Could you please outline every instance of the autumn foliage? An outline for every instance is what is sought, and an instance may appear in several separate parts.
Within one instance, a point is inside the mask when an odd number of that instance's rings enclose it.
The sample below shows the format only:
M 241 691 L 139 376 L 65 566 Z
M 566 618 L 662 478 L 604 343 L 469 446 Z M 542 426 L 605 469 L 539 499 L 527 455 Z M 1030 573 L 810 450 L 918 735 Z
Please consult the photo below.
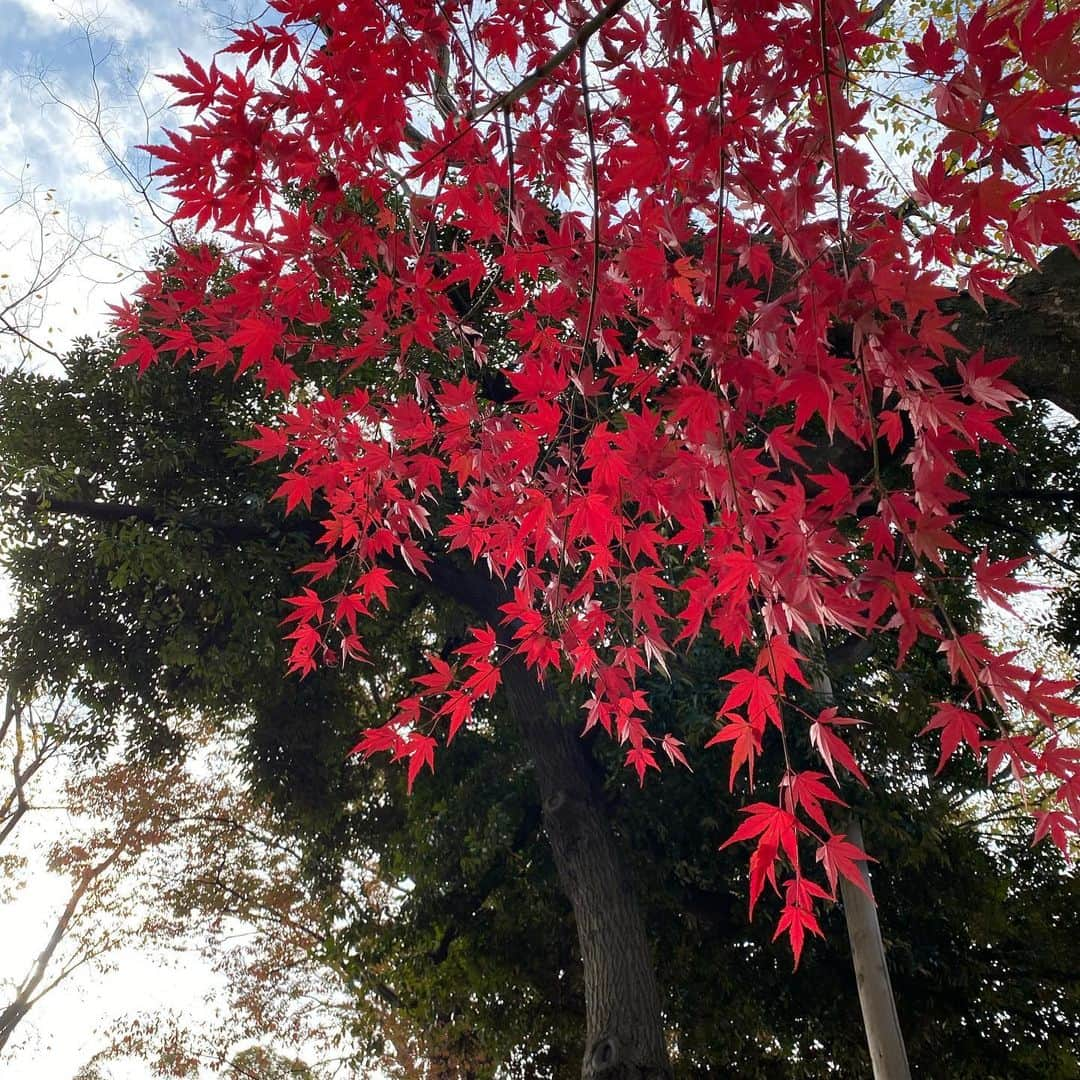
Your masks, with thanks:
M 1070 194 L 1046 185 L 1036 165 L 1047 142 L 1078 132 L 1069 110 L 1080 74 L 1076 9 L 1047 15 L 1041 2 L 986 5 L 907 43 L 901 78 L 932 93 L 933 111 L 920 118 L 929 156 L 904 178 L 905 200 L 884 187 L 868 125 L 879 81 L 859 57 L 880 38 L 852 0 L 568 4 L 275 0 L 280 24 L 244 27 L 209 70 L 191 60 L 170 80 L 194 118 L 154 150 L 183 222 L 215 236 L 181 243 L 118 315 L 126 362 L 145 367 L 160 359 L 249 373 L 282 397 L 281 419 L 249 442 L 261 459 L 284 459 L 279 499 L 319 513 L 325 558 L 309 565 L 286 620 L 292 672 L 364 658 L 363 630 L 401 574 L 425 575 L 456 551 L 506 587 L 498 625 L 478 625 L 452 657 L 436 656 L 388 725 L 364 731 L 356 751 L 402 759 L 412 780 L 497 691 L 505 662 L 516 655 L 544 681 L 561 674 L 585 684 L 584 730 L 599 727 L 619 743 L 637 777 L 686 760 L 683 743 L 652 718 L 642 680 L 700 634 L 712 635 L 736 656 L 712 742 L 762 794 L 728 843 L 750 841 L 750 908 L 768 883 L 784 900 L 776 933 L 788 935 L 796 956 L 842 876 L 862 886 L 861 853 L 830 821 L 842 773 L 865 783 L 848 738 L 854 722 L 829 704 L 817 656 L 829 634 L 896 634 L 900 664 L 919 639 L 936 641 L 955 680 L 955 696 L 927 717 L 926 731 L 940 734 L 941 768 L 958 751 L 1037 783 L 1036 830 L 1066 849 L 1080 817 L 1078 755 L 1056 735 L 1063 720 L 1080 715 L 1066 685 L 994 652 L 977 629 L 953 622 L 940 595 L 957 557 L 970 560 L 981 597 L 1008 605 L 1019 566 L 966 552 L 950 531 L 962 509 L 960 455 L 1003 440 L 995 424 L 1021 395 L 1005 379 L 1007 363 L 961 353 L 938 303 L 959 287 L 978 300 L 1006 295 L 1002 254 L 1034 263 L 1047 246 L 1070 242 Z M 785 743 L 795 726 L 805 728 L 819 767 L 798 768 Z M 783 747 L 784 772 L 763 777 L 754 767 L 770 739 Z

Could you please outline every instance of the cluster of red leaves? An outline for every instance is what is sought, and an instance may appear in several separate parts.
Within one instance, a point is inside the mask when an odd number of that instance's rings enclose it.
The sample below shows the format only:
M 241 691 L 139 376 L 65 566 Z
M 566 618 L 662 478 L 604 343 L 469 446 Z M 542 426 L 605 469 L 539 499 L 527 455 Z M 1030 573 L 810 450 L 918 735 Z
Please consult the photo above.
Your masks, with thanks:
M 356 751 L 407 760 L 410 782 L 499 685 L 501 663 L 515 653 L 542 678 L 562 669 L 590 687 L 584 724 L 615 737 L 641 780 L 663 754 L 685 764 L 680 741 L 654 732 L 641 678 L 705 628 L 745 661 L 732 675 L 713 744 L 730 745 L 732 785 L 744 767 L 750 780 L 765 739 L 804 722 L 826 772 L 786 767 L 775 803 L 755 803 L 731 841 L 751 840 L 751 906 L 768 881 L 784 899 L 780 925 L 798 956 L 806 932 L 819 932 L 813 909 L 845 877 L 862 887 L 861 853 L 828 823 L 838 766 L 863 780 L 835 709 L 792 709 L 787 684 L 809 685 L 804 643 L 823 630 L 898 634 L 901 660 L 920 636 L 938 640 L 960 688 L 927 725 L 941 733 L 942 763 L 963 742 L 989 765 L 1057 784 L 1037 827 L 1064 847 L 1080 816 L 1077 758 L 1054 737 L 1011 734 L 1003 719 L 1023 712 L 1050 728 L 1080 712 L 1060 684 L 992 652 L 980 635 L 956 630 L 934 599 L 957 503 L 958 454 L 1002 439 L 994 425 L 1018 396 L 998 364 L 973 355 L 960 363 L 939 302 L 957 283 L 977 298 L 1003 295 L 1003 271 L 985 252 L 1005 250 L 1031 260 L 1044 245 L 1066 243 L 1073 213 L 1063 193 L 1035 184 L 1032 163 L 1048 138 L 1078 130 L 1067 109 L 1080 74 L 1075 11 L 1047 17 L 1040 0 L 981 7 L 944 36 L 936 25 L 906 47 L 909 86 L 933 86 L 929 165 L 912 178 L 913 199 L 898 209 L 872 183 L 859 52 L 878 41 L 854 0 L 667 0 L 659 5 L 571 0 L 559 9 L 522 0 L 496 0 L 480 9 L 459 0 L 273 0 L 281 24 L 244 28 L 209 71 L 192 61 L 170 81 L 196 116 L 153 150 L 178 205 L 176 219 L 216 230 L 216 245 L 181 244 L 117 317 L 127 345 L 122 362 L 146 366 L 160 358 L 246 371 L 289 398 L 279 423 L 249 442 L 262 459 L 289 459 L 278 494 L 292 508 L 320 506 L 327 558 L 304 568 L 313 580 L 348 580 L 330 597 L 310 588 L 289 600 L 293 671 L 364 655 L 356 625 L 393 585 L 388 566 L 422 575 L 449 551 L 462 551 L 509 587 L 501 627 L 479 627 L 451 664 L 436 658 L 388 725 L 364 732 Z M 807 464 L 811 444 L 853 447 L 868 462 L 862 476 Z M 997 601 L 1017 590 L 1008 566 L 982 560 L 975 567 L 981 593 Z M 829 888 L 810 880 L 802 859 L 809 844 Z M 886 485 L 877 461 L 888 453 L 905 480 Z

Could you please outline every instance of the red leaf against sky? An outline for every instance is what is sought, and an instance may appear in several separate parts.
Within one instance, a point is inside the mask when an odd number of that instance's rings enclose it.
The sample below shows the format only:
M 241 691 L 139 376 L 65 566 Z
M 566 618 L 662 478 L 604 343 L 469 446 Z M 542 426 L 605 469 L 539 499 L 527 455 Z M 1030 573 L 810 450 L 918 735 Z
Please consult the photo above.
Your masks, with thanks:
M 1015 610 L 1009 602 L 1009 597 L 1018 594 L 1039 589 L 1038 585 L 1015 580 L 1011 575 L 1030 560 L 1026 557 L 1000 561 L 994 564 L 989 563 L 986 548 L 973 563 L 973 573 L 978 593 L 985 601 L 994 603 L 1015 615 Z
M 218 90 L 220 75 L 215 64 L 211 65 L 209 72 L 182 51 L 180 55 L 187 70 L 187 74 L 166 74 L 161 77 L 184 95 L 174 102 L 177 107 L 189 106 L 194 108 L 196 118 L 205 109 L 213 104 Z

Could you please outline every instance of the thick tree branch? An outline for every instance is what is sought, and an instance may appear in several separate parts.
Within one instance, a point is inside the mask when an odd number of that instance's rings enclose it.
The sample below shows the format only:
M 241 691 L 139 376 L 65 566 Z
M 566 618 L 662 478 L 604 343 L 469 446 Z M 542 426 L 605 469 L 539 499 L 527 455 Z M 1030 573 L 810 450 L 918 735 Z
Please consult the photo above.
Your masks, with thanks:
M 586 45 L 590 38 L 625 7 L 628 0 L 611 0 L 597 14 L 580 26 L 558 51 L 509 90 L 472 111 L 471 119 L 476 122 L 517 102 Z
M 1017 361 L 1006 376 L 1030 397 L 1047 400 L 1080 420 L 1080 259 L 1067 247 L 1058 247 L 1041 262 L 1039 270 L 1018 276 L 1007 290 L 1015 305 L 988 299 L 985 312 L 967 293 L 941 304 L 942 308 L 958 315 L 952 331 L 968 348 L 984 348 L 989 357 L 1016 356 Z
M 480 122 L 495 113 L 506 110 L 539 85 L 570 58 L 587 44 L 591 37 L 626 6 L 628 0 L 610 0 L 599 12 L 579 27 L 552 56 L 529 73 L 511 88 L 469 111 L 467 127 L 438 148 L 432 156 L 411 167 L 405 176 L 411 177 L 419 173 L 436 157 L 445 153 Z M 415 135 L 419 134 L 413 126 L 412 132 L 406 131 L 406 141 L 411 144 Z

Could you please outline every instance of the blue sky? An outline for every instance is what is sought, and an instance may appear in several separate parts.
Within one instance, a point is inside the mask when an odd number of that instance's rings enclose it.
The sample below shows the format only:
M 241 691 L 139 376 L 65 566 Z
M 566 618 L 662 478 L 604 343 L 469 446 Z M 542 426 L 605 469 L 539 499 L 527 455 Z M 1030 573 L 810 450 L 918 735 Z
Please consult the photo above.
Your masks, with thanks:
M 65 270 L 27 314 L 39 340 L 48 340 L 59 351 L 77 334 L 99 332 L 105 325 L 106 304 L 134 285 L 133 273 L 161 228 L 131 182 L 110 158 L 101 135 L 139 181 L 147 178 L 148 158 L 134 147 L 153 137 L 162 124 L 177 121 L 166 111 L 168 86 L 154 75 L 178 67 L 177 49 L 206 61 L 223 41 L 223 25 L 243 20 L 264 9 L 241 0 L 188 0 L 99 0 L 71 5 L 59 0 L 0 0 L 0 207 L 0 269 L 10 294 L 31 279 L 41 260 L 45 272 L 64 261 Z M 11 362 L 19 353 L 13 341 L 0 338 L 0 362 Z M 99 132 L 86 118 L 95 117 Z

